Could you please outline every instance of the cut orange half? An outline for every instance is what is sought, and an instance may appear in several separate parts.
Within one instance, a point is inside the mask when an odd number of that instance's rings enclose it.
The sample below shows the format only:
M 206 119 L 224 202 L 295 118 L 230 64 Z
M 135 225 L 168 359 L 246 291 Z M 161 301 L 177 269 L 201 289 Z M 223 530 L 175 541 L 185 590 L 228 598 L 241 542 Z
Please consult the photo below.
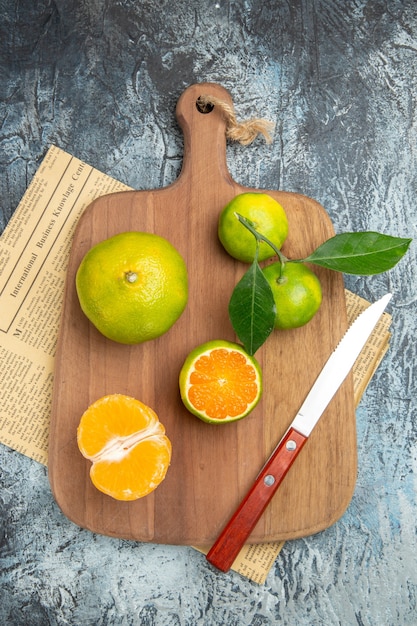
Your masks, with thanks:
M 206 422 L 220 424 L 236 421 L 248 415 L 258 403 L 262 393 L 262 376 L 260 367 L 255 358 L 251 356 L 238 344 L 222 340 L 215 340 L 203 344 L 194 349 L 186 359 L 180 373 L 179 382 L 181 397 L 184 404 L 189 411 Z
M 152 409 L 134 398 L 120 394 L 112 394 L 100 398 L 89 407 L 82 416 L 77 431 L 77 441 L 81 454 L 92 462 L 90 477 L 95 487 L 104 493 L 118 500 L 130 501 L 146 496 L 155 489 L 164 479 L 171 460 L 171 442 L 165 434 L 165 429 Z

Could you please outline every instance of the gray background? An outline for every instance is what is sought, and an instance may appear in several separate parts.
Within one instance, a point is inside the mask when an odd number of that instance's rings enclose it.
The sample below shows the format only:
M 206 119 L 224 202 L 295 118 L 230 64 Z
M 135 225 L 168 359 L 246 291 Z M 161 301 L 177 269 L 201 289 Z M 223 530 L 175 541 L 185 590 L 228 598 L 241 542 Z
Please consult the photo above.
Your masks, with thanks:
M 408 238 L 416 235 L 416 96 L 417 6 L 413 0 L 297 0 L 292 1 L 119 0 L 0 0 L 0 230 L 6 225 L 51 142 L 137 189 L 158 188 L 175 180 L 181 168 L 182 136 L 173 115 L 177 99 L 189 83 L 218 81 L 232 93 L 239 119 L 259 115 L 277 122 L 274 143 L 268 147 L 260 138 L 250 148 L 230 143 L 227 154 L 231 176 L 246 186 L 299 192 L 315 198 L 328 210 L 337 231 L 374 230 Z M 405 259 L 390 272 L 372 277 L 346 277 L 346 287 L 371 301 L 392 290 L 393 337 L 390 349 L 357 410 L 359 465 L 357 487 L 348 511 L 336 525 L 318 535 L 286 543 L 263 587 L 234 574 L 219 574 L 193 548 L 151 545 L 107 538 L 79 529 L 62 516 L 52 498 L 44 467 L 0 445 L 0 623 L 10 625 L 228 625 L 417 625 L 416 496 L 416 256 L 414 243 Z

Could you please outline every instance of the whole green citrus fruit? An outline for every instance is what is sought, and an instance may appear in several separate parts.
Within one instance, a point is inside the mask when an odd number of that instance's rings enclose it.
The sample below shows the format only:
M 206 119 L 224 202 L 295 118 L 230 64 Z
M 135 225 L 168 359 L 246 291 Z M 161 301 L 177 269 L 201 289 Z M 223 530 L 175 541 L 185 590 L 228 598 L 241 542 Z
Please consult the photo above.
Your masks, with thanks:
M 286 262 L 281 273 L 281 262 L 276 262 L 264 268 L 263 272 L 269 283 L 272 290 L 276 306 L 275 328 L 282 329 L 296 328 L 304 325 L 312 318 L 319 309 L 322 299 L 321 285 L 318 278 L 304 263 Z
M 262 375 L 260 366 L 254 357 L 247 354 L 241 345 L 223 340 L 212 340 L 201 345 L 192 350 L 185 360 L 179 375 L 179 385 L 182 400 L 187 409 L 203 421 L 214 424 L 222 424 L 237 421 L 248 415 L 254 408 L 259 401 L 262 394 Z
M 288 234 L 288 220 L 284 209 L 277 201 L 267 194 L 255 192 L 247 192 L 238 195 L 226 205 L 220 214 L 218 228 L 218 236 L 223 246 L 231 256 L 241 261 L 248 263 L 253 261 L 256 249 L 256 241 L 254 236 L 238 219 L 234 213 L 238 213 L 252 222 L 256 230 L 265 236 L 280 250 Z M 275 255 L 274 251 L 267 243 L 262 241 L 259 250 L 258 260 L 263 261 Z
M 186 266 L 182 257 L 172 244 L 164 238 L 155 234 L 143 232 L 126 232 L 114 236 L 97 244 L 87 252 L 78 269 L 76 276 L 76 288 L 81 308 L 88 318 L 100 332 L 108 338 L 124 344 L 134 344 L 153 339 L 168 331 L 184 311 L 188 297 L 188 283 Z

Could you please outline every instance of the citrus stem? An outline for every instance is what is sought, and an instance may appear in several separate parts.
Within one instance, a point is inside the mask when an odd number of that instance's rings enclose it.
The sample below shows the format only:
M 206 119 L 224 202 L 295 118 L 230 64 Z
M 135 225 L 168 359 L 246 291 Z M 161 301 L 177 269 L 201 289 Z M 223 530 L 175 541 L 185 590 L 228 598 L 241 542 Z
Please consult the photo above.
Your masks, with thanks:
M 136 282 L 138 277 L 136 272 L 130 271 L 129 271 L 125 273 L 126 280 L 130 283 L 132 283 Z
M 281 264 L 281 275 L 285 264 L 288 260 L 282 252 L 265 236 L 261 233 L 257 231 L 252 221 L 235 212 L 235 215 L 240 222 L 255 236 L 257 243 L 257 249 L 258 251 L 260 241 L 263 241 L 269 245 L 276 254 Z

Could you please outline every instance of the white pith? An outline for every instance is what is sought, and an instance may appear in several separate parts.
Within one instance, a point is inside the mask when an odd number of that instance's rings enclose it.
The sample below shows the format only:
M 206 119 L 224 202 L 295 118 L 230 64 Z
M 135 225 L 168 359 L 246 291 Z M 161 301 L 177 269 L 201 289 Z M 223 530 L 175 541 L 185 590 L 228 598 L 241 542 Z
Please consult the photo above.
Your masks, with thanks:
M 102 461 L 112 462 L 119 461 L 125 457 L 131 449 L 141 441 L 147 439 L 161 435 L 163 435 L 165 431 L 163 425 L 158 421 L 144 429 L 126 436 L 116 436 L 107 442 L 103 448 L 94 455 L 88 456 L 86 457 L 94 463 Z

